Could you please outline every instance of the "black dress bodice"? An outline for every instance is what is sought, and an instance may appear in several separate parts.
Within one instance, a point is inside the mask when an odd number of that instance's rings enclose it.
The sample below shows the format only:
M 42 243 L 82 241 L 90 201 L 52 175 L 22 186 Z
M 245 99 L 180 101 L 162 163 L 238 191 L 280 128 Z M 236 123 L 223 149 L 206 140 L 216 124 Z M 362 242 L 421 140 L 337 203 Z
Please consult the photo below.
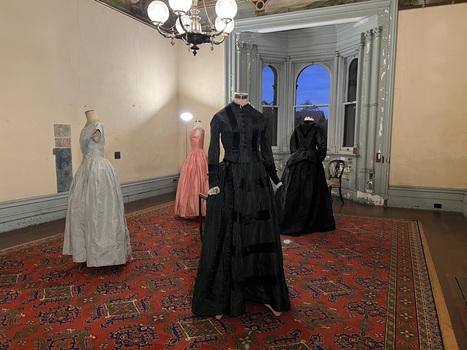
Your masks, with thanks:
M 232 102 L 215 114 L 211 121 L 211 138 L 208 155 L 209 177 L 209 186 L 213 187 L 218 185 L 218 173 L 220 150 L 220 141 L 222 141 L 224 152 L 224 160 L 233 163 L 239 163 L 264 162 L 265 168 L 273 182 L 277 184 L 279 181 L 276 171 L 267 131 L 268 121 L 266 117 L 249 104 L 242 106 Z

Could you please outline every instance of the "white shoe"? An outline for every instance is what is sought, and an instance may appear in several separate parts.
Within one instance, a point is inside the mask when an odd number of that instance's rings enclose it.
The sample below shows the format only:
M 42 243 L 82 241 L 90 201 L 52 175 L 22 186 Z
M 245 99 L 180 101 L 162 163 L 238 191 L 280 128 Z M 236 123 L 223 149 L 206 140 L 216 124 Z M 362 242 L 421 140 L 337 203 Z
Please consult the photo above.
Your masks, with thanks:
M 276 317 L 280 316 L 283 313 L 278 311 L 277 311 L 273 309 L 271 305 L 267 304 L 263 304 L 268 308 L 269 308 Z

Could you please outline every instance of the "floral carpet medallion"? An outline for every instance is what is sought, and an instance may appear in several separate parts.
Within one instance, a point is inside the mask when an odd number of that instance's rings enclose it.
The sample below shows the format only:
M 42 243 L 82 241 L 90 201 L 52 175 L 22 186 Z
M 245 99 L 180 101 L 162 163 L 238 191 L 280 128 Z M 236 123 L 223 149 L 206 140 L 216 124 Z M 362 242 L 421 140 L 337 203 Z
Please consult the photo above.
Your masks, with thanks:
M 355 349 L 444 349 L 417 222 L 341 215 L 336 215 L 336 231 L 294 237 L 282 236 L 285 273 L 289 287 L 292 309 L 276 318 L 264 305 L 249 303 L 243 316 L 218 319 L 194 316 L 191 312 L 192 293 L 201 247 L 197 220 L 175 218 L 172 203 L 128 215 L 127 219 L 133 252 L 126 266 L 91 268 L 73 263 L 70 257 L 61 255 L 63 235 L 0 251 L 0 349 L 265 349 L 310 349 L 314 350 Z

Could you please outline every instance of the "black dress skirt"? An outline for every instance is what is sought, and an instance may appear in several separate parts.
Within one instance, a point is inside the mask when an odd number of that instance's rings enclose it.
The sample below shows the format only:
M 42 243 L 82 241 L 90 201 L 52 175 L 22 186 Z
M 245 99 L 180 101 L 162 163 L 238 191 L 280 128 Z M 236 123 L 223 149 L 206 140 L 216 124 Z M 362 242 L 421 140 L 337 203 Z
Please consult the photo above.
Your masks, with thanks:
M 211 122 L 211 140 L 208 155 L 210 188 L 217 186 L 221 189 L 219 194 L 207 196 L 206 222 L 201 255 L 194 290 L 192 306 L 193 313 L 200 316 L 228 315 L 237 316 L 244 313 L 247 301 L 270 305 L 277 311 L 289 311 L 290 301 L 283 268 L 283 258 L 274 197 L 270 179 L 279 183 L 267 134 L 266 118 L 250 105 L 241 107 L 235 103 L 231 103 L 215 115 Z M 223 163 L 219 163 L 219 134 L 222 139 L 225 155 Z
M 298 125 L 293 132 L 290 143 L 291 156 L 288 160 L 281 179 L 283 185 L 276 193 L 276 200 L 281 234 L 290 235 L 298 235 L 315 232 L 335 230 L 335 222 L 333 214 L 332 203 L 327 184 L 322 162 L 326 156 L 326 138 L 322 127 L 313 122 Z

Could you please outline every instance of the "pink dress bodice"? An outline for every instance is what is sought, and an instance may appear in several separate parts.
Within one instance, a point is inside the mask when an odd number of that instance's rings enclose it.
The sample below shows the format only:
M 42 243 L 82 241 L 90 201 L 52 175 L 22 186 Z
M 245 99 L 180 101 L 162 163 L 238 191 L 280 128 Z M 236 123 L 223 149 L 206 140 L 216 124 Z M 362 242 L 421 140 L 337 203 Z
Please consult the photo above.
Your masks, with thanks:
M 204 150 L 204 142 L 205 130 L 201 128 L 193 128 L 190 133 L 190 140 L 191 150 L 193 151 L 198 149 Z

